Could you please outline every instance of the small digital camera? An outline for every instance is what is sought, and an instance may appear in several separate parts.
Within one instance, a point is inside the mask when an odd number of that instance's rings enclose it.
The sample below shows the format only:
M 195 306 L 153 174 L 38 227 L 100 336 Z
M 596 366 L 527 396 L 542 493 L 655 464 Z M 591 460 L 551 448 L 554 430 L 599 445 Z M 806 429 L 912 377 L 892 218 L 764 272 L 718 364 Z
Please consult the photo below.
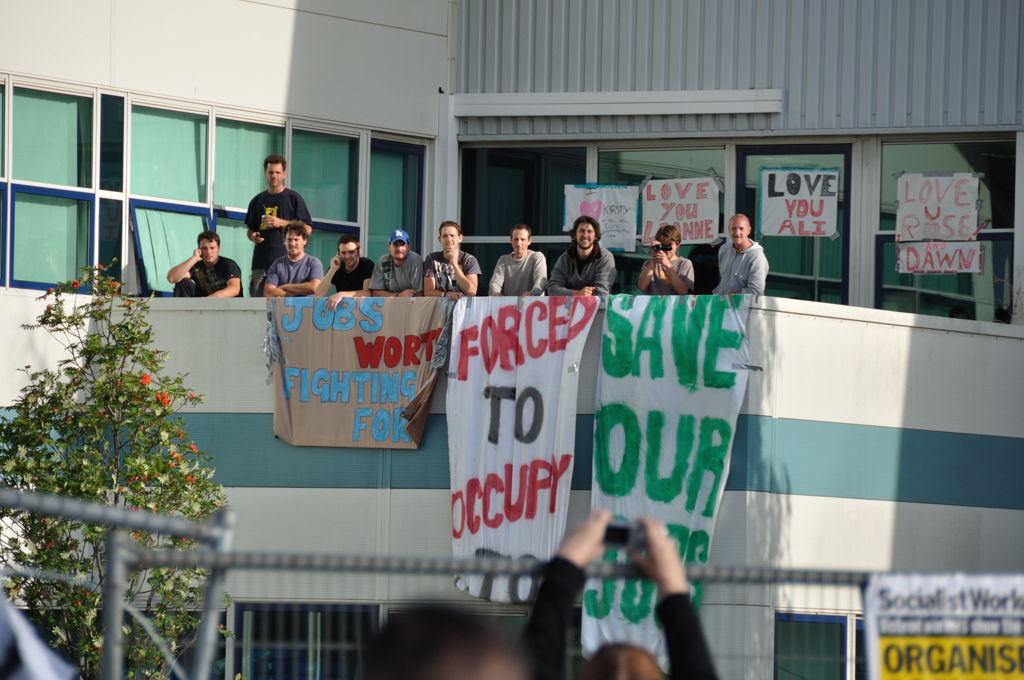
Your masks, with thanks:
M 613 549 L 625 549 L 629 551 L 640 551 L 646 547 L 646 535 L 643 527 L 640 523 L 610 522 L 606 528 L 603 543 L 606 547 Z
M 671 251 L 672 247 L 670 244 L 663 244 L 659 242 L 651 243 L 650 249 L 654 252 L 662 251 L 667 252 Z

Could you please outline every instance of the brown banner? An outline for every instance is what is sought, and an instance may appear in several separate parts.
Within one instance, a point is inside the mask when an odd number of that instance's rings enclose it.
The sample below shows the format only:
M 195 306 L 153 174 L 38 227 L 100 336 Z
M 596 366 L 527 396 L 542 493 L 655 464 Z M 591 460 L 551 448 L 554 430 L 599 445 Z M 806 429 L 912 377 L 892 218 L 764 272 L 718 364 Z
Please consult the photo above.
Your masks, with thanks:
M 443 323 L 442 298 L 345 298 L 332 312 L 326 309 L 326 298 L 276 298 L 271 300 L 282 360 L 274 364 L 275 401 L 274 433 L 292 445 L 313 446 L 416 449 L 420 442 L 437 376 L 429 367 Z M 408 421 L 401 413 L 410 405 Z

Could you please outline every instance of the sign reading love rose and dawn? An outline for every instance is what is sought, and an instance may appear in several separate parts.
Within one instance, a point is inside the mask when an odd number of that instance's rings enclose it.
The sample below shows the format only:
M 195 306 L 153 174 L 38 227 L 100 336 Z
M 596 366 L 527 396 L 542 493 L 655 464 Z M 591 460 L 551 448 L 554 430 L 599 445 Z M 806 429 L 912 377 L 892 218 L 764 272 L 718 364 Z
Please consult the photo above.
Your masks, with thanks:
M 275 404 L 273 433 L 291 445 L 413 449 L 419 445 L 437 375 L 430 365 L 442 325 L 442 298 L 344 298 L 334 310 L 327 309 L 328 298 L 292 297 L 271 299 L 281 361 L 274 363 Z
M 457 557 L 492 555 L 548 559 L 554 554 L 564 534 L 574 460 L 579 362 L 600 301 L 599 297 L 472 298 L 459 300 L 454 310 L 446 408 L 450 462 L 453 554 Z M 540 581 L 531 577 L 460 575 L 456 580 L 457 587 L 490 601 L 522 603 L 532 601 Z
M 663 521 L 678 545 L 685 562 L 707 564 L 714 527 L 728 474 L 737 420 L 747 383 L 749 347 L 746 330 L 749 301 L 748 296 L 620 296 L 609 297 L 603 332 L 595 418 L 592 506 L 605 508 L 621 519 L 633 521 L 645 515 Z M 645 580 L 590 580 L 583 594 L 583 646 L 591 654 L 607 642 L 631 643 L 648 649 L 668 668 L 659 625 L 653 620 L 657 599 L 653 583 Z M 610 549 L 604 560 L 625 561 L 626 556 Z

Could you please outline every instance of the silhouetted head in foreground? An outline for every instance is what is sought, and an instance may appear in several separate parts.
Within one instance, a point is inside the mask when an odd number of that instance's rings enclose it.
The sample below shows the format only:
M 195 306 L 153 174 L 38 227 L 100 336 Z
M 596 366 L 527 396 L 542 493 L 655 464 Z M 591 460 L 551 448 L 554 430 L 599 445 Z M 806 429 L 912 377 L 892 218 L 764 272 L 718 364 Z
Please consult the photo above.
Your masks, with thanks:
M 664 677 L 656 661 L 646 650 L 628 644 L 606 644 L 591 658 L 583 665 L 578 680 L 660 680 Z
M 364 680 L 529 680 L 529 665 L 518 640 L 483 618 L 448 608 L 436 607 L 420 607 L 392 616 L 387 625 L 370 645 L 365 658 Z

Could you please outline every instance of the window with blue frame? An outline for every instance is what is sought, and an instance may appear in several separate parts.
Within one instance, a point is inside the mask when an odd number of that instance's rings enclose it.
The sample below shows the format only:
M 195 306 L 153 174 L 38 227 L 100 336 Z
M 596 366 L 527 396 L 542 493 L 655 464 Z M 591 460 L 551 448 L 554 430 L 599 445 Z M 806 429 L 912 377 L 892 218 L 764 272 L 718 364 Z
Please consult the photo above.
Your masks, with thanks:
M 205 203 L 207 199 L 207 137 L 208 115 L 166 110 L 133 105 L 131 117 L 131 194 L 183 201 Z
M 61 190 L 15 185 L 13 189 L 14 201 L 12 212 L 12 224 L 21 226 L 12 230 L 11 280 L 13 285 L 35 288 L 44 288 L 57 282 L 75 279 L 79 274 L 79 270 L 90 263 L 93 195 Z
M 248 680 L 347 680 L 361 677 L 363 655 L 377 628 L 377 606 L 267 604 L 236 603 L 235 644 L 235 671 Z
M 198 235 L 209 228 L 210 220 L 207 208 L 182 206 L 142 200 L 131 200 L 131 207 L 135 252 L 142 289 L 144 294 L 155 293 L 170 295 L 173 291 L 173 285 L 166 280 L 168 270 L 188 258 L 196 247 Z
M 945 317 L 1004 322 L 1008 322 L 1013 307 L 1014 271 L 1013 252 L 1016 170 L 1015 142 L 1008 139 L 925 143 L 884 143 L 882 149 L 881 196 L 879 231 L 876 235 L 876 270 L 875 303 L 876 308 Z M 897 183 L 893 174 L 931 172 L 938 171 L 982 173 L 979 182 L 979 226 L 983 226 L 977 237 L 982 249 L 982 273 L 919 275 L 901 274 L 896 271 L 895 206 Z

